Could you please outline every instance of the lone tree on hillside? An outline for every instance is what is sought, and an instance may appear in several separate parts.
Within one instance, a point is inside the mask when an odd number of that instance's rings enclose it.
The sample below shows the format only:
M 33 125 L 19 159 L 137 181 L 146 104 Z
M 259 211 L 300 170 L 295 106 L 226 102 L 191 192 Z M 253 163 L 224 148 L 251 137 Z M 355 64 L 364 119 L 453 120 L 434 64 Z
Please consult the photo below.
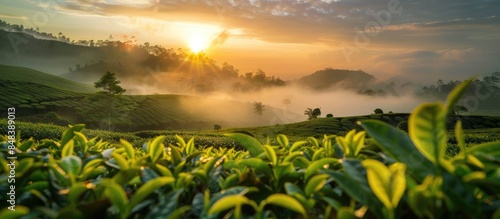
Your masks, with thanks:
M 257 102 L 255 103 L 254 104 L 254 111 L 257 115 L 262 116 L 263 114 L 264 109 L 265 111 L 265 105 L 262 104 L 262 102 Z
M 222 127 L 218 124 L 214 124 L 214 129 L 215 131 L 219 131 Z
M 104 89 L 104 91 L 100 91 L 97 93 L 112 95 L 120 95 L 126 92 L 126 89 L 125 89 L 118 85 L 122 82 L 118 80 L 117 80 L 115 75 L 116 74 L 109 71 L 107 71 L 98 81 L 94 83 L 94 87 L 99 89 L 100 88 Z
M 122 83 L 116 78 L 115 73 L 108 71 L 95 83 L 93 87 L 104 90 L 97 91 L 95 95 L 90 96 L 85 100 L 88 101 L 87 106 L 79 110 L 80 118 L 96 118 L 92 121 L 83 121 L 89 123 L 93 123 L 100 128 L 109 130 L 110 131 L 116 128 L 122 129 L 131 124 L 131 118 L 128 113 L 137 107 L 137 103 L 131 98 L 132 97 L 121 95 L 127 91 L 118 84 Z
M 316 119 L 317 118 L 321 115 L 321 111 L 320 108 L 310 109 L 312 108 L 308 108 L 304 111 L 304 115 L 307 115 L 308 116 L 308 120 Z

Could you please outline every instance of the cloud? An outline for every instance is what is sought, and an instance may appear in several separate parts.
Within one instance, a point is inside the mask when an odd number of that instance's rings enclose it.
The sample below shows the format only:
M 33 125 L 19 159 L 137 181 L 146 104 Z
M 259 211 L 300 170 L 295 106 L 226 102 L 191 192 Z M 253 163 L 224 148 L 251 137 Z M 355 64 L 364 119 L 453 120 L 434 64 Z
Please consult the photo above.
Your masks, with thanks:
M 228 30 L 224 30 L 212 41 L 209 47 L 214 47 L 220 45 L 222 45 L 230 36 L 230 34 Z
M 29 20 L 28 19 L 28 17 L 24 16 L 15 15 L 9 14 L 0 13 L 0 18 L 6 18 L 17 19 L 25 21 Z
M 160 20 L 181 20 L 189 22 L 216 23 L 220 25 L 225 29 L 243 29 L 247 37 L 256 38 L 269 42 L 290 43 L 318 43 L 333 46 L 337 45 L 341 42 L 350 41 L 356 33 L 354 29 L 357 27 L 363 30 L 368 22 L 376 21 L 374 15 L 368 11 L 378 12 L 390 10 L 389 2 L 397 2 L 401 8 L 401 14 L 391 14 L 390 23 L 382 26 L 384 30 L 405 30 L 408 32 L 390 33 L 396 37 L 402 37 L 410 31 L 416 34 L 423 30 L 433 29 L 438 34 L 451 28 L 458 28 L 458 31 L 472 27 L 477 29 L 479 24 L 494 22 L 498 25 L 498 19 L 488 21 L 480 19 L 485 17 L 500 16 L 499 3 L 492 1 L 477 1 L 469 0 L 453 1 L 449 0 L 436 2 L 430 0 L 405 2 L 397 0 L 350 1 L 326 1 L 286 0 L 282 1 L 244 0 L 174 1 L 144 0 L 136 1 L 128 0 L 124 1 L 110 0 L 72 0 L 61 4 L 62 10 L 80 11 L 86 13 L 119 16 L 134 16 L 147 17 Z M 492 32 L 491 25 L 482 27 Z
M 443 79 L 462 80 L 478 73 L 483 74 L 488 74 L 495 71 L 500 68 L 500 64 L 494 64 L 496 57 L 499 57 L 500 53 L 495 53 L 480 51 L 474 48 L 467 48 L 465 49 L 424 50 L 410 51 L 405 51 L 390 53 L 378 54 L 373 56 L 370 61 L 373 65 L 373 70 L 381 74 L 396 76 L 406 79 L 408 81 L 417 81 L 426 83 L 432 83 L 439 79 Z
M 291 60 L 307 59 L 308 62 L 327 67 L 361 69 L 376 76 L 385 76 L 400 75 L 427 80 L 449 74 L 457 78 L 479 71 L 497 71 L 500 47 L 500 1 L 456 0 L 435 1 L 431 0 L 408 1 L 394 0 L 374 0 L 370 1 L 350 0 L 324 0 L 320 1 L 302 0 L 208 0 L 204 1 L 186 0 L 142 0 L 138 1 L 98 0 L 70 0 L 60 3 L 59 10 L 63 13 L 131 18 L 130 20 L 144 21 L 148 33 L 160 29 L 165 33 L 171 27 L 162 25 L 173 21 L 187 23 L 199 23 L 213 26 L 219 36 L 214 39 L 212 45 L 220 45 L 233 36 L 233 30 L 241 30 L 236 38 L 268 43 L 261 50 L 280 45 L 287 48 L 281 49 L 280 60 L 273 63 L 287 63 L 285 67 L 275 68 L 288 74 L 298 74 L 299 70 Z M 356 45 L 357 34 L 370 34 L 368 45 L 351 57 L 352 63 L 346 63 L 340 44 Z M 225 57 L 237 57 L 223 61 L 233 62 L 240 68 L 241 63 L 255 68 L 270 65 L 268 60 L 265 64 L 261 58 L 271 53 L 257 55 L 247 54 L 243 59 L 241 54 L 228 55 Z M 316 51 L 305 51 L 301 54 L 286 54 L 282 51 L 290 51 L 290 45 L 308 45 Z M 398 4 L 398 13 L 389 13 L 390 17 L 383 14 L 391 9 L 391 4 Z M 364 30 L 378 23 L 380 28 L 372 28 L 370 32 Z M 275 58 L 279 51 L 272 52 Z M 225 44 L 233 43 L 232 39 Z M 254 48 L 243 48 L 247 51 Z M 303 74 L 311 72 L 299 72 Z

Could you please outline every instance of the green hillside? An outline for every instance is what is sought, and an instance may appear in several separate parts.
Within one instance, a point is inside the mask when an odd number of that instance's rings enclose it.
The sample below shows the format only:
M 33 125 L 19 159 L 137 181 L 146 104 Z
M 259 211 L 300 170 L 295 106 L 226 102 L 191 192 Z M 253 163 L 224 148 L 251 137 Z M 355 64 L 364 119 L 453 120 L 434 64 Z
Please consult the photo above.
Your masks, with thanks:
M 220 124 L 223 128 L 234 127 L 247 127 L 268 125 L 271 121 L 275 124 L 284 122 L 277 120 L 275 113 L 282 111 L 268 106 L 261 117 L 253 112 L 253 103 L 247 103 L 235 101 L 183 95 L 123 95 L 131 104 L 130 110 L 124 111 L 122 106 L 118 106 L 116 99 L 104 100 L 95 100 L 91 98 L 94 93 L 90 86 L 70 81 L 40 72 L 24 68 L 5 66 L 0 66 L 1 75 L 0 82 L 0 98 L 0 110 L 5 112 L 8 107 L 16 107 L 16 116 L 20 121 L 35 122 L 50 122 L 64 125 L 70 123 L 84 123 L 90 128 L 121 131 L 134 131 L 148 129 L 189 129 L 194 130 L 213 129 L 215 124 Z M 56 121 L 46 116 L 49 112 L 56 112 L 61 118 Z M 290 113 L 286 115 L 297 117 L 288 121 L 299 121 L 304 116 Z M 110 118 L 114 120 L 112 125 L 103 124 Z M 107 113 L 110 109 L 113 115 L 106 117 Z
M 27 68 L 14 66 L 0 65 L 0 80 L 5 81 L 5 80 L 17 82 L 27 82 L 36 83 L 47 86 L 69 91 L 87 93 L 91 92 L 95 92 L 95 88 L 89 84 L 85 84 L 65 79 L 52 75 L 31 69 Z

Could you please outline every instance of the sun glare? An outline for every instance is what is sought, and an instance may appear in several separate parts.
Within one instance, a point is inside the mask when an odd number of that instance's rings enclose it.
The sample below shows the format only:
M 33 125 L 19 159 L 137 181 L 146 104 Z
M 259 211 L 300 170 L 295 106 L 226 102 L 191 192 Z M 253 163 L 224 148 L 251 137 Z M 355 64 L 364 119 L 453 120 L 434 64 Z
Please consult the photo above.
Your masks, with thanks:
M 190 47 L 191 52 L 196 53 L 198 53 L 206 49 L 209 45 L 209 44 L 208 40 L 203 37 L 199 35 L 193 35 L 195 36 L 191 36 L 188 43 L 189 49 Z

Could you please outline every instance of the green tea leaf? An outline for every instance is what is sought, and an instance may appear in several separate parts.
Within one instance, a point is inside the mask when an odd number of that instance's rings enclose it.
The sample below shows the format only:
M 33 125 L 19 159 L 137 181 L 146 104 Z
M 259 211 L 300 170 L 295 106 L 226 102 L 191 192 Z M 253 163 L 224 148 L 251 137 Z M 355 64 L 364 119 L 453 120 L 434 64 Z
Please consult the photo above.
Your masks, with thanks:
M 301 154 L 304 152 L 300 151 L 296 151 L 288 155 L 283 159 L 283 163 L 287 162 L 291 162 L 296 158 L 303 155 Z
M 170 184 L 174 182 L 176 180 L 172 177 L 159 177 L 150 180 L 140 187 L 131 198 L 129 203 L 128 204 L 128 208 L 131 209 L 135 206 L 142 201 L 153 192 L 159 188 L 160 188 L 168 184 Z
M 22 151 L 22 152 L 26 152 L 34 143 L 33 139 L 31 137 L 29 140 L 25 141 L 20 145 L 19 144 L 18 149 Z
M 325 165 L 334 164 L 338 164 L 339 162 L 339 160 L 334 158 L 323 158 L 321 159 L 313 162 L 307 167 L 304 178 L 305 180 L 306 181 L 316 173 L 320 168 L 324 168 Z
M 298 141 L 294 142 L 290 148 L 289 153 L 292 153 L 303 145 L 307 143 L 307 141 Z
M 326 174 L 319 174 L 321 175 L 316 175 L 309 179 L 306 185 L 304 190 L 305 190 L 306 197 L 310 197 L 313 193 L 321 189 L 329 176 Z
M 476 77 L 476 76 L 464 81 L 453 89 L 448 96 L 446 102 L 446 107 L 445 111 L 448 112 L 452 111 L 451 110 L 458 101 L 459 99 L 467 89 L 467 88 L 473 81 Z
M 74 151 L 74 140 L 72 139 L 68 141 L 63 147 L 61 153 L 61 157 L 63 158 L 67 156 L 73 155 Z
M 360 131 L 353 137 L 352 146 L 353 156 L 356 157 L 359 153 L 363 147 L 364 145 L 365 140 L 366 132 L 362 131 Z
M 83 124 L 75 124 L 77 125 L 70 126 L 70 128 L 65 130 L 62 135 L 60 143 L 61 145 L 65 145 L 75 136 L 74 132 L 80 132 L 84 129 L 85 125 Z
M 140 178 L 142 182 L 142 183 L 146 183 L 153 179 L 154 179 L 160 176 L 155 172 L 155 171 L 150 168 L 146 167 L 142 167 L 141 170 Z M 158 163 L 157 165 L 159 165 Z
M 167 136 L 157 136 L 148 146 L 148 154 L 151 156 L 152 162 L 156 162 L 157 159 L 164 153 L 165 147 L 163 144 L 163 142 L 166 137 Z
M 79 200 L 81 195 L 88 190 L 87 186 L 82 183 L 71 186 L 71 187 L 67 197 L 70 202 L 70 203 L 77 204 L 78 204 Z
M 15 211 L 13 211 L 7 208 L 3 208 L 0 212 L 0 218 L 5 219 L 15 219 L 20 218 L 25 215 L 27 215 L 30 211 L 30 209 L 28 207 L 20 205 L 16 205 L 15 207 Z
M 273 174 L 270 167 L 269 168 L 268 163 L 259 158 L 249 158 L 247 159 L 241 160 L 237 163 L 240 165 L 242 165 L 254 168 L 256 170 L 266 174 L 269 177 L 273 177 Z
M 60 166 L 65 172 L 69 174 L 70 173 L 74 174 L 75 176 L 79 174 L 81 170 L 82 164 L 80 157 L 72 155 L 70 156 L 68 156 L 61 159 Z
M 120 169 L 125 170 L 129 168 L 129 165 L 126 159 L 120 154 L 115 151 L 112 155 L 114 159 L 114 160 L 116 163 L 120 168 Z
M 337 218 L 340 219 L 357 219 L 359 218 L 355 216 L 354 211 L 353 209 L 345 206 L 341 206 L 343 207 L 340 207 L 337 213 Z
M 424 103 L 415 109 L 410 116 L 408 125 L 409 135 L 417 148 L 427 159 L 436 164 L 442 159 L 444 158 L 447 144 L 446 113 L 445 109 L 441 103 Z
M 380 162 L 376 160 L 369 159 L 362 161 L 363 168 L 364 166 L 367 171 L 368 184 L 377 198 L 389 209 L 393 209 L 394 207 L 391 202 L 390 192 L 391 188 L 392 190 L 390 180 L 391 174 L 389 170 L 385 165 Z
M 391 174 L 390 181 L 390 188 L 392 188 L 392 190 L 390 190 L 390 194 L 391 204 L 395 207 L 397 206 L 403 195 L 405 191 L 406 187 L 406 177 L 405 175 L 406 167 L 404 164 L 400 163 L 394 163 L 389 166 L 389 170 Z
M 250 136 L 244 134 L 238 133 L 228 133 L 223 135 L 230 137 L 234 139 L 243 146 L 249 151 L 252 157 L 256 157 L 265 151 L 264 150 L 262 144 L 256 139 Z
M 29 174 L 28 170 L 34 166 L 34 159 L 32 158 L 25 158 L 24 160 L 23 158 L 15 168 L 16 170 L 16 176 L 19 177 L 25 174 Z
M 460 149 L 461 154 L 465 155 L 463 156 L 466 157 L 467 157 L 467 152 L 465 144 L 465 138 L 462 126 L 462 121 L 460 120 L 458 120 L 455 126 L 455 135 L 457 142 L 458 145 Z
M 170 148 L 169 152 L 171 156 L 173 163 L 177 165 L 181 162 L 182 162 L 182 157 L 180 149 L 177 149 L 179 148 L 174 146 L 170 144 L 167 146 Z
M 192 137 L 188 142 L 186 145 L 186 149 L 185 151 L 186 155 L 189 155 L 195 152 L 196 149 L 194 143 L 194 137 Z
M 314 153 L 312 157 L 312 161 L 316 161 L 322 158 L 324 153 L 325 148 L 324 150 L 324 148 L 320 148 L 320 149 L 314 151 Z
M 416 177 L 421 182 L 428 175 L 434 174 L 435 170 L 431 162 L 424 157 L 418 150 L 406 133 L 394 127 L 377 120 L 366 120 L 362 122 L 362 126 L 372 138 L 376 140 L 378 146 L 387 154 L 396 160 L 405 164 L 409 170 L 408 172 Z
M 251 205 L 256 209 L 257 207 L 254 201 L 253 201 L 242 195 L 236 194 L 238 195 L 232 195 L 224 197 L 219 200 L 212 205 L 209 210 L 208 213 L 210 215 L 233 208 L 237 206 L 241 206 L 245 204 Z
M 178 208 L 177 208 L 166 217 L 166 219 L 174 219 L 183 218 L 183 215 L 184 213 L 189 211 L 193 207 L 189 206 L 183 206 Z
M 92 160 L 85 164 L 84 168 L 83 166 L 83 171 L 87 171 L 86 170 L 94 168 L 100 165 L 101 163 L 102 165 L 103 160 L 101 159 L 96 159 Z
M 177 141 L 177 145 L 182 149 L 185 149 L 186 145 L 186 143 L 184 139 L 178 135 L 176 133 L 175 137 Z
M 325 173 L 330 175 L 339 185 L 343 190 L 347 194 L 353 199 L 364 205 L 368 206 L 368 209 L 374 213 L 377 218 L 383 218 L 382 210 L 384 205 L 380 202 L 373 192 L 368 184 L 366 174 L 366 170 L 361 164 L 360 160 L 347 159 L 342 162 L 342 166 L 344 167 L 345 172 L 333 171 L 325 171 Z
M 173 175 L 171 171 L 166 167 L 160 164 L 155 164 L 155 166 L 158 170 L 159 172 L 162 176 L 173 177 Z
M 28 185 L 25 187 L 23 189 L 24 192 L 29 192 L 27 191 L 33 190 L 42 191 L 48 188 L 48 186 L 49 186 L 47 181 L 39 181 L 37 182 L 33 182 L 32 184 Z
M 276 138 L 281 147 L 286 148 L 288 149 L 289 147 L 289 141 L 286 135 L 282 134 L 278 134 Z
M 273 148 L 269 145 L 263 145 L 263 148 L 265 152 L 267 157 L 271 163 L 272 165 L 276 165 L 277 163 L 277 158 L 276 153 Z
M 285 189 L 287 193 L 287 194 L 291 195 L 298 194 L 304 197 L 306 197 L 306 193 L 300 188 L 296 185 L 292 183 L 288 182 L 286 182 L 285 185 Z
M 134 148 L 131 143 L 130 143 L 127 141 L 123 139 L 120 139 L 120 143 L 123 148 L 124 148 L 127 155 L 129 159 L 134 159 L 135 157 L 135 153 Z
M 183 208 L 178 208 L 179 200 L 180 195 L 186 190 L 183 189 L 179 189 L 168 192 L 167 194 L 160 193 L 162 192 L 158 193 L 159 199 L 158 197 L 158 202 L 154 202 L 155 204 L 154 205 L 149 207 L 148 212 L 149 212 L 146 218 L 167 218 L 173 216 L 174 212 L 178 209 L 179 209 Z M 144 201 L 135 206 L 133 210 L 141 210 L 141 208 L 144 204 L 145 203 L 151 203 L 147 201 Z M 176 217 L 179 218 L 181 217 Z
M 273 194 L 266 198 L 264 201 L 265 204 L 270 204 L 282 207 L 295 212 L 299 213 L 304 217 L 302 218 L 307 218 L 307 214 L 306 211 L 300 202 L 290 196 L 285 194 L 281 194 L 277 193 L 278 194 Z
M 124 215 L 128 214 L 127 205 L 128 199 L 126 194 L 123 188 L 119 185 L 110 180 L 104 180 L 99 184 L 106 187 L 105 192 L 105 196 L 110 200 L 114 207 Z
M 87 137 L 82 133 L 80 132 L 74 132 L 75 137 L 74 138 L 77 142 L 78 143 L 82 146 L 86 146 L 88 141 Z
M 282 164 L 275 166 L 274 165 L 273 172 L 274 172 L 277 179 L 279 180 L 283 178 L 291 175 L 295 173 L 296 173 L 292 164 L 290 163 L 286 164 Z
M 476 180 L 481 180 L 486 178 L 486 173 L 482 171 L 475 171 L 463 176 L 462 180 L 465 182 L 468 182 Z
M 313 137 L 308 137 L 307 139 L 308 143 L 309 143 L 315 147 L 319 147 L 319 143 L 317 139 Z
M 482 153 L 487 154 L 496 152 L 500 151 L 500 142 L 490 142 L 486 143 L 480 144 L 470 148 L 468 148 L 467 153 L 473 154 Z

